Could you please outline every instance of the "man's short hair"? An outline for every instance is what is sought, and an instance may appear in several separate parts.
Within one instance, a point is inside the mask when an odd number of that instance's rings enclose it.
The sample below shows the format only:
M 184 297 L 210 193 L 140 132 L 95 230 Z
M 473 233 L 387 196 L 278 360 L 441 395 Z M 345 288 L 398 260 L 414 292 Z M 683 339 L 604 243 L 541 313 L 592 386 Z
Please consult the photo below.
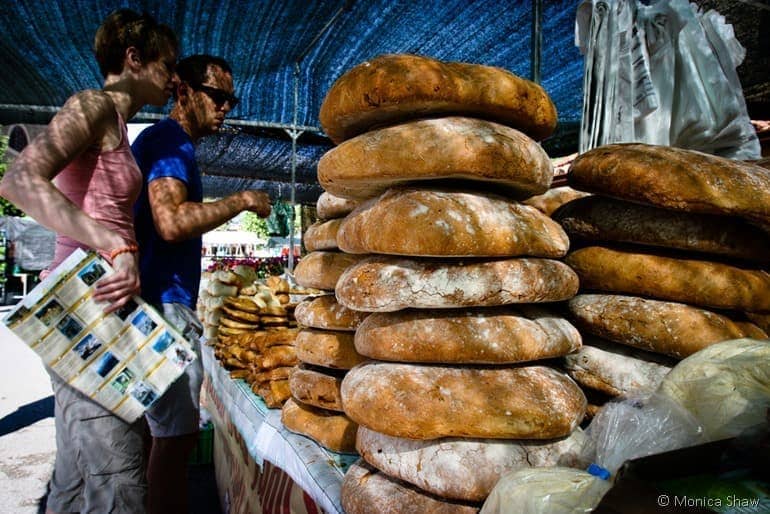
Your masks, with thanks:
M 232 74 L 232 69 L 226 60 L 220 57 L 203 54 L 197 54 L 185 58 L 177 62 L 176 71 L 181 81 L 186 82 L 194 88 L 203 84 L 206 80 L 209 66 L 213 65 L 219 67 L 227 73 Z

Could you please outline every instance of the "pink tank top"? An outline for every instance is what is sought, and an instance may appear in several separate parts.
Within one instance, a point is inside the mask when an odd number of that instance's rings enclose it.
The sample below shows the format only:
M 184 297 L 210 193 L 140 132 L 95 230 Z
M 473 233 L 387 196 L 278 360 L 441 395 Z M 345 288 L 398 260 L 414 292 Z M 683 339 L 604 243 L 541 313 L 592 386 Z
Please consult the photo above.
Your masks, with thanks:
M 118 112 L 118 122 L 121 132 L 121 141 L 117 148 L 109 151 L 101 151 L 97 148 L 90 148 L 66 166 L 54 179 L 54 183 L 64 195 L 102 225 L 119 234 L 127 241 L 135 242 L 133 207 L 142 187 L 142 174 L 131 152 L 125 123 Z M 54 259 L 48 269 L 53 269 L 77 248 L 88 249 L 84 244 L 65 236 L 57 235 Z

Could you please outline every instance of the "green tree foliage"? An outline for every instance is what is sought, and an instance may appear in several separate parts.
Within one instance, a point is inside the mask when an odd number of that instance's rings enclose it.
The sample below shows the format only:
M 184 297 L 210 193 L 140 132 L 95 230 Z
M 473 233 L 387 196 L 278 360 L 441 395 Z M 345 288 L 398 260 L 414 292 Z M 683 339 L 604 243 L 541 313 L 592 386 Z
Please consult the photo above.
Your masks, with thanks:
M 0 196 L 0 216 L 16 216 L 20 217 L 25 215 L 23 212 L 10 202 Z M 5 160 L 5 156 L 8 146 L 8 136 L 0 136 L 0 179 L 4 176 L 7 168 L 7 164 Z
M 242 226 L 243 230 L 255 233 L 261 238 L 268 239 L 268 229 L 266 220 L 261 218 L 256 214 L 252 212 L 244 212 L 242 220 Z

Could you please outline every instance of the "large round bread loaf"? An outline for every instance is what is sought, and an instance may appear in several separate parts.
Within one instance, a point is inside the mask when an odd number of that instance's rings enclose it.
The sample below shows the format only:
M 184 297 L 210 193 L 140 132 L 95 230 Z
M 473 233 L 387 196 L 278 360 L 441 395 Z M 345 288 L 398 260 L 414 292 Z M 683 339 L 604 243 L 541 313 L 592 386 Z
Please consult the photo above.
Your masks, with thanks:
M 317 251 L 308 253 L 297 264 L 294 271 L 294 277 L 298 285 L 305 287 L 331 291 L 335 289 L 336 282 L 345 269 L 363 259 L 366 256 L 348 254 L 340 252 L 326 251 Z
M 619 200 L 597 195 L 593 195 L 569 202 L 553 213 L 553 218 L 560 223 L 571 239 L 581 239 L 595 242 L 599 241 L 620 242 L 708 253 L 733 258 L 750 260 L 765 263 L 769 261 L 770 235 L 739 218 L 675 211 Z
M 522 362 L 563 356 L 579 348 L 581 344 L 581 337 L 577 330 L 566 320 L 547 311 L 530 305 L 522 305 L 515 308 L 511 307 L 448 310 L 444 309 L 406 310 L 396 312 L 371 314 L 359 327 L 355 335 L 356 350 L 361 354 L 376 360 L 408 362 L 499 364 Z
M 331 140 L 337 144 L 376 126 L 398 123 L 404 120 L 448 114 L 458 114 L 494 120 L 519 129 L 538 140 L 548 137 L 556 127 L 557 117 L 555 106 L 543 88 L 535 83 L 517 76 L 501 68 L 469 63 L 444 62 L 423 56 L 403 54 L 386 54 L 362 63 L 350 69 L 335 81 L 322 102 L 319 117 L 322 127 Z
M 295 343 L 296 356 L 300 361 L 329 368 L 342 369 L 349 369 L 367 359 L 356 352 L 354 344 L 354 332 L 342 331 L 303 329 L 298 333 Z
M 682 359 L 714 343 L 744 336 L 744 331 L 727 317 L 703 309 L 680 303 L 647 299 L 633 296 L 597 294 L 581 294 L 569 300 L 569 309 L 576 326 L 581 330 L 612 341 L 641 349 Z
M 334 250 L 338 249 L 337 240 L 336 240 L 338 231 L 343 219 L 338 218 L 324 221 L 319 221 L 311 225 L 306 231 L 303 236 L 303 241 L 307 250 L 310 252 L 320 250 Z
M 701 213 L 734 215 L 765 223 L 770 222 L 770 170 L 752 164 L 683 149 L 634 143 L 606 145 L 579 155 L 572 164 L 568 176 L 569 184 L 575 188 L 627 200 L 678 210 Z
M 342 221 L 337 236 L 338 247 L 345 252 L 360 254 L 370 253 L 413 256 L 484 257 L 531 256 L 555 258 L 563 257 L 569 248 L 569 240 L 559 225 L 536 209 L 507 198 L 489 194 L 435 189 L 395 188 L 387 191 L 380 196 L 361 205 Z
M 548 156 L 540 145 L 515 129 L 491 122 L 471 118 L 449 117 L 414 121 L 365 133 L 347 141 L 329 151 L 320 158 L 317 168 L 319 183 L 332 194 L 347 198 L 368 198 L 376 196 L 394 185 L 419 181 L 460 179 L 480 182 L 516 196 L 524 197 L 546 192 L 553 178 L 553 168 Z
M 360 460 L 351 465 L 343 478 L 341 490 L 341 504 L 345 514 L 477 514 L 480 507 L 437 497 L 408 484 L 388 476 Z
M 576 352 L 565 356 L 564 363 L 568 375 L 581 385 L 604 393 L 614 397 L 654 392 L 666 375 L 677 362 L 672 359 L 668 359 L 656 354 L 642 351 L 623 345 L 588 336 L 584 338 L 584 345 Z
M 302 403 L 315 407 L 341 412 L 343 411 L 340 390 L 342 378 L 311 369 L 298 367 L 293 370 L 289 377 L 289 385 L 291 393 L 294 399 Z
M 581 289 L 622 293 L 715 308 L 757 311 L 762 312 L 770 310 L 770 274 L 766 271 L 741 268 L 722 263 L 671 257 L 598 246 L 591 246 L 571 252 L 565 259 L 566 263 L 579 275 Z
M 341 391 L 346 414 L 361 425 L 383 434 L 414 439 L 432 439 L 444 437 L 462 437 L 528 439 L 550 439 L 570 434 L 584 416 L 586 399 L 579 387 L 567 376 L 551 368 L 540 366 L 493 368 L 456 367 L 377 362 L 367 362 L 350 370 L 343 381 Z
M 301 326 L 329 330 L 354 331 L 366 317 L 368 313 L 351 310 L 339 304 L 334 295 L 324 295 L 304 300 L 297 305 L 294 312 L 295 319 Z
M 357 425 L 342 413 L 312 407 L 289 398 L 282 407 L 281 420 L 286 429 L 306 436 L 315 441 L 322 446 L 335 452 L 356 453 L 355 444 Z
M 350 309 L 374 312 L 387 312 L 410 308 L 450 308 L 559 301 L 571 298 L 578 290 L 578 279 L 574 272 L 562 262 L 548 259 L 525 258 L 459 263 L 455 261 L 412 260 L 381 256 L 371 256 L 347 269 L 339 278 L 335 291 L 338 301 Z
M 325 220 L 344 217 L 353 210 L 359 203 L 359 201 L 335 196 L 325 191 L 320 194 L 316 204 L 316 213 L 319 219 Z
M 425 441 L 388 436 L 359 426 L 355 445 L 361 457 L 374 467 L 390 476 L 412 484 L 421 489 L 445 498 L 472 501 L 483 501 L 501 476 L 510 471 L 523 467 L 545 467 L 559 465 L 582 468 L 581 451 L 587 439 L 579 428 L 563 439 L 539 441 L 524 441 L 481 439 L 447 438 Z
M 549 216 L 561 206 L 575 199 L 584 197 L 591 194 L 576 190 L 568 186 L 561 187 L 553 187 L 544 193 L 526 199 L 521 203 L 534 207 L 545 214 Z
M 762 330 L 767 334 L 770 334 L 770 314 L 750 313 L 746 313 L 746 316 Z M 753 335 L 749 337 L 756 337 Z

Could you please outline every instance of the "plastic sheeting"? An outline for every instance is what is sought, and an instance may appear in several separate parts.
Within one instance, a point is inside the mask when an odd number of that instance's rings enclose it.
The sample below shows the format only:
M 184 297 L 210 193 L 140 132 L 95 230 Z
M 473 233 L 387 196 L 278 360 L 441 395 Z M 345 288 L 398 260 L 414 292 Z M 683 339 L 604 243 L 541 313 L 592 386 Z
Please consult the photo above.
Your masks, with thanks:
M 0 217 L 0 230 L 4 230 L 9 241 L 14 244 L 14 264 L 23 270 L 36 271 L 45 269 L 53 260 L 56 234 L 29 218 L 7 217 Z

